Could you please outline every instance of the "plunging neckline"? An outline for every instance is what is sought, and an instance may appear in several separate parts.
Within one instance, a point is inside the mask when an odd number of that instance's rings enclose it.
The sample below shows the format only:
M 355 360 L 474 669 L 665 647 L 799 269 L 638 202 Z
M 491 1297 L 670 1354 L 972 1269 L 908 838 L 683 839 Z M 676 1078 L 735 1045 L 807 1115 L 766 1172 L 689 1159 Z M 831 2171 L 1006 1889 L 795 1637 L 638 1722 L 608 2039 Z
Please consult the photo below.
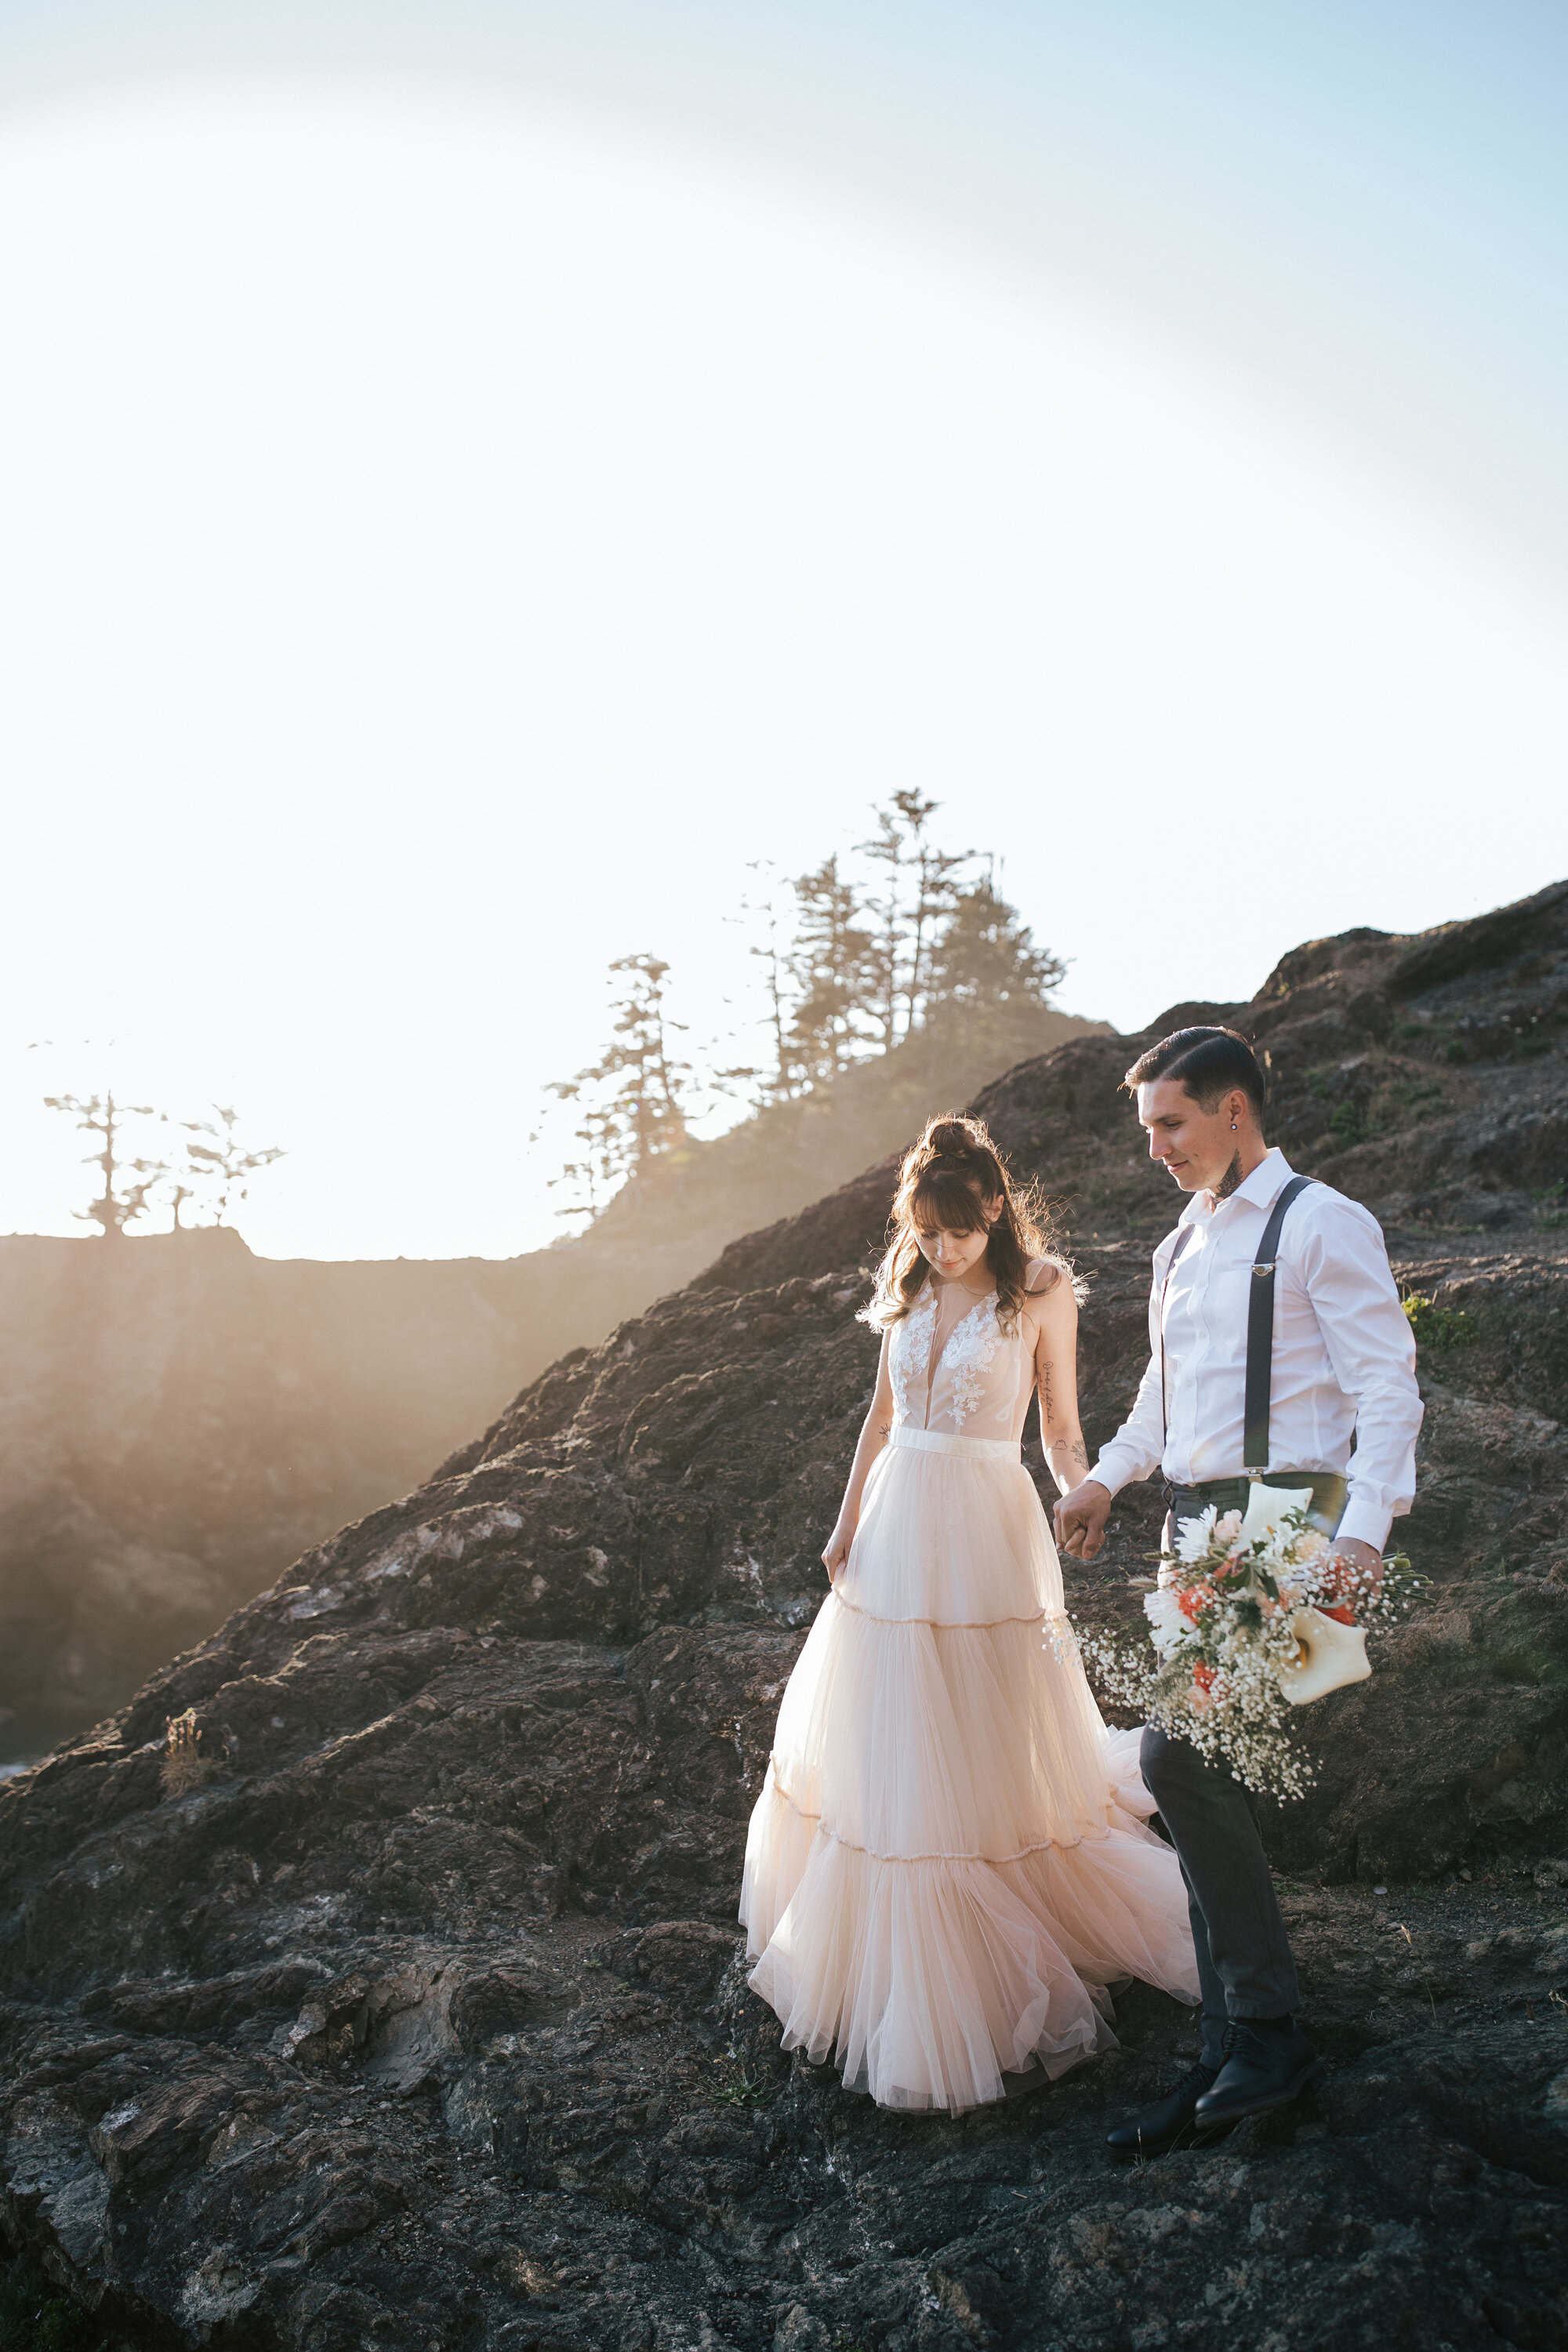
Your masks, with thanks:
M 932 1284 L 929 1287 L 934 1308 L 931 1323 L 931 1343 L 928 1348 L 924 1406 L 921 1427 L 929 1432 L 935 1375 L 952 1339 L 967 1321 L 988 1304 L 994 1304 L 999 1292 L 994 1287 L 983 1294 L 972 1307 L 957 1318 L 937 1345 L 936 1326 L 940 1313 L 940 1294 Z

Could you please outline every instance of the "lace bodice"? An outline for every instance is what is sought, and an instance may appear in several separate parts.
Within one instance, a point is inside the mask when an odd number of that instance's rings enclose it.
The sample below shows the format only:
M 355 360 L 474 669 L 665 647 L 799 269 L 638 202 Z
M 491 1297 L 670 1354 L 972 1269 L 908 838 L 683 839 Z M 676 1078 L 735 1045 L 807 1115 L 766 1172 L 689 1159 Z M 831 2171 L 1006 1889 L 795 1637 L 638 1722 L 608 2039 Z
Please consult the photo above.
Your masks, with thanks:
M 980 1300 L 950 1328 L 932 1371 L 931 1358 L 938 1307 L 938 1292 L 929 1282 L 910 1313 L 893 1328 L 889 1351 L 889 1370 L 895 1402 L 895 1423 L 955 1435 L 1014 1441 L 1020 1435 L 1032 1383 L 1031 1357 L 1021 1325 L 1009 1335 L 1000 1328 L 994 1293 Z

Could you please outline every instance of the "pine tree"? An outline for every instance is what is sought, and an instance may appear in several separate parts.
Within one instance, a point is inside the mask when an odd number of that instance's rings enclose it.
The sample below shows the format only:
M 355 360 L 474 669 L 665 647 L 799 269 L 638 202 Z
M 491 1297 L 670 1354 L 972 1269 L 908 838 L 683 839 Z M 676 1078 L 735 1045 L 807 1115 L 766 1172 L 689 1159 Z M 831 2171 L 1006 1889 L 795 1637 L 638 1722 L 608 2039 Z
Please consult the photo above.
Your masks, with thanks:
M 990 882 L 963 887 L 975 855 L 938 849 L 929 830 L 937 804 L 915 792 L 900 792 L 877 812 L 878 835 L 860 849 L 882 872 L 868 896 L 834 856 L 792 883 L 793 938 L 771 892 L 741 902 L 743 914 L 767 918 L 767 941 L 748 948 L 764 965 L 769 1067 L 711 1068 L 701 1082 L 705 1097 L 742 1095 L 761 1113 L 817 1089 L 829 1089 L 858 1064 L 862 1094 L 875 1063 L 899 1056 L 879 1084 L 906 1096 L 917 1121 L 926 1088 L 951 1095 L 953 1069 L 985 1063 L 990 1072 L 1042 1047 L 1040 1016 L 1066 967 L 1034 942 L 1028 929 Z M 595 1064 L 546 1091 L 582 1106 L 577 1154 L 553 1181 L 572 1188 L 568 1215 L 595 1220 L 620 1188 L 646 1175 L 686 1143 L 692 1090 L 690 1066 L 673 1057 L 665 1005 L 666 963 L 648 954 L 623 959 L 610 970 L 628 979 L 610 1046 Z
M 836 853 L 819 869 L 794 882 L 799 924 L 789 966 L 798 993 L 786 1042 L 787 1071 L 808 1086 L 832 1081 L 850 1061 L 858 1058 L 867 1037 L 867 1017 L 876 986 L 875 942 L 859 919 L 863 908 L 854 884 L 841 875 Z
M 247 1199 L 249 1176 L 285 1154 L 279 1146 L 251 1150 L 243 1147 L 236 1133 L 238 1113 L 234 1108 L 213 1105 L 216 1121 L 182 1121 L 188 1135 L 209 1138 L 209 1142 L 191 1141 L 186 1147 L 186 1172 L 210 1195 L 214 1224 L 224 1224 L 232 1199 Z M 192 1196 L 182 1185 L 176 1188 L 174 1221 L 177 1227 L 180 1201 Z
M 669 1032 L 684 1025 L 672 1022 L 665 1009 L 667 962 L 645 951 L 616 961 L 609 968 L 612 976 L 625 976 L 626 991 L 612 1005 L 616 1017 L 612 1040 L 600 1059 L 570 1080 L 552 1083 L 546 1090 L 562 1101 L 584 1101 L 583 1121 L 575 1132 L 584 1150 L 555 1181 L 571 1181 L 578 1197 L 562 1214 L 595 1216 L 605 1195 L 647 1174 L 655 1162 L 686 1139 L 689 1065 L 673 1057 Z M 584 1088 L 608 1089 L 595 1098 L 583 1099 Z
M 147 1118 L 155 1116 L 152 1107 L 120 1106 L 110 1091 L 101 1097 L 95 1095 L 84 1101 L 73 1096 L 44 1098 L 46 1106 L 72 1117 L 81 1131 L 99 1139 L 99 1148 L 85 1155 L 85 1163 L 101 1170 L 101 1192 L 87 1209 L 73 1213 L 80 1221 L 97 1223 L 105 1241 L 122 1239 L 126 1226 L 148 1213 L 148 1200 L 159 1180 L 169 1172 L 163 1161 L 144 1159 L 126 1160 L 121 1157 L 121 1125 L 126 1118 Z
M 931 985 L 931 950 L 937 924 L 956 905 L 962 871 L 973 862 L 973 852 L 950 853 L 938 849 L 929 835 L 930 821 L 940 804 L 913 790 L 900 790 L 877 812 L 877 837 L 858 845 L 862 854 L 885 868 L 881 894 L 868 903 L 879 920 L 868 960 L 867 1004 L 885 1055 L 913 1032 L 925 1015 Z
M 988 880 L 960 895 L 931 948 L 928 1024 L 949 1029 L 956 1025 L 967 1048 L 1000 1034 L 1047 1005 L 1068 968 L 1061 959 L 1036 946 L 1030 929 Z
M 776 875 L 771 860 L 751 860 L 750 870 L 757 877 L 761 898 L 745 897 L 740 901 L 742 916 L 762 917 L 766 925 L 764 940 L 750 945 L 747 954 L 763 963 L 771 1068 L 751 1066 L 716 1073 L 716 1081 L 722 1091 L 749 1081 L 756 1085 L 753 1108 L 791 1097 L 800 1090 L 799 1072 L 792 1059 L 789 1041 L 792 1018 L 792 950 L 780 942 Z
M 284 1155 L 280 1147 L 248 1150 L 237 1138 L 237 1111 L 214 1105 L 216 1121 L 175 1120 L 150 1106 L 121 1106 L 110 1092 L 102 1097 L 45 1097 L 47 1106 L 70 1115 L 83 1130 L 100 1139 L 100 1148 L 88 1155 L 88 1161 L 102 1171 L 102 1189 L 98 1198 L 77 1216 L 99 1225 L 105 1239 L 121 1238 L 128 1225 L 145 1214 L 160 1185 L 168 1184 L 174 1230 L 181 1230 L 180 1211 L 185 1201 L 206 1195 L 216 1223 L 223 1223 L 232 1200 L 247 1198 L 247 1177 Z M 188 1137 L 210 1139 L 185 1143 L 184 1160 L 178 1167 L 163 1158 L 121 1158 L 121 1123 L 131 1119 L 156 1119 L 161 1127 L 179 1126 Z
M 899 1007 L 910 952 L 906 881 L 911 824 L 921 825 L 937 805 L 913 793 L 896 794 L 891 804 L 874 810 L 879 832 L 872 840 L 858 845 L 859 852 L 883 869 L 879 894 L 868 898 L 868 910 L 878 918 L 869 957 L 870 1011 L 877 1026 L 882 1055 L 891 1054 L 900 1038 Z

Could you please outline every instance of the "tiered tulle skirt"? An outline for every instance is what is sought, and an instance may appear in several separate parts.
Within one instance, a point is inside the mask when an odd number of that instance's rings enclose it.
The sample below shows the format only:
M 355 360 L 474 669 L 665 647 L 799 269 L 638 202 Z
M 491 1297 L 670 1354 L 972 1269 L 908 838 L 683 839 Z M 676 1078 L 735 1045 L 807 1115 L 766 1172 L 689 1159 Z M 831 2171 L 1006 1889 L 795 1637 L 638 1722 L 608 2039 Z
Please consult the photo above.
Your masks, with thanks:
M 1134 1976 L 1192 2002 L 1198 1991 L 1184 1889 L 1174 1855 L 1144 1824 L 1151 1807 L 1137 1769 L 1137 1734 L 1107 1732 L 1069 1643 L 1052 1643 L 1064 1627 L 1060 1575 L 1037 1496 L 1015 1446 L 900 1428 L 873 1467 L 849 1563 L 819 1612 L 784 1696 L 767 1780 L 751 1820 L 741 1913 L 755 1963 L 750 1980 L 814 2063 L 836 2054 L 847 2083 L 889 2106 L 962 2109 L 999 2098 L 1041 2069 L 1053 2075 L 1114 2041 L 1109 1988 Z

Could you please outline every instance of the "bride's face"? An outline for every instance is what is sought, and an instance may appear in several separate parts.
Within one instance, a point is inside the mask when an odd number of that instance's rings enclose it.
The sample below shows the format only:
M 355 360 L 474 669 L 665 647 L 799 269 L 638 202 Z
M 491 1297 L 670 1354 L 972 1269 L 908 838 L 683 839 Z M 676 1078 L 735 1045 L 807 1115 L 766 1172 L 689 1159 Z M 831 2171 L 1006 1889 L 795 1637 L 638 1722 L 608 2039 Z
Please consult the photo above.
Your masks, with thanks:
M 962 1232 L 933 1226 L 914 1228 L 918 1246 L 937 1276 L 943 1280 L 974 1281 L 982 1268 L 989 1237 L 989 1224 L 980 1230 Z M 1001 1210 L 999 1204 L 985 1204 L 984 1213 L 990 1220 Z

